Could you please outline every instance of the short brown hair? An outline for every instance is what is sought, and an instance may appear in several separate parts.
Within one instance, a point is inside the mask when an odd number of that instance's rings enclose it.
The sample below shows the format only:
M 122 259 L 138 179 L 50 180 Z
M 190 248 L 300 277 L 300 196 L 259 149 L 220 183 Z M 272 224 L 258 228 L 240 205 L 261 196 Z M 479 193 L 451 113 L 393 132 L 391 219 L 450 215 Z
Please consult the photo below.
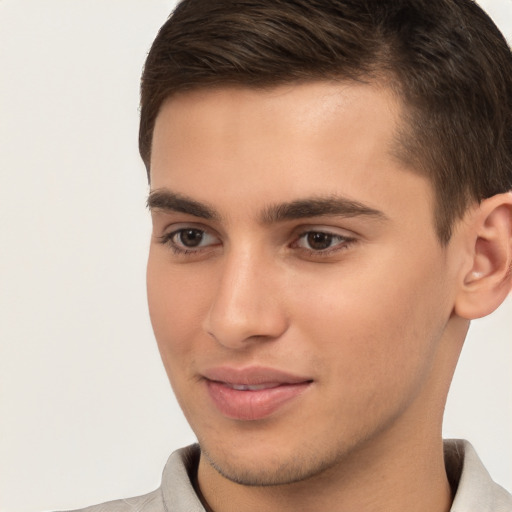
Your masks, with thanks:
M 400 135 L 400 156 L 431 181 L 436 195 L 435 220 L 438 236 L 444 244 L 450 240 L 454 220 L 462 217 L 469 204 L 512 189 L 512 54 L 503 36 L 485 12 L 471 0 L 182 0 L 160 30 L 149 53 L 142 76 L 139 148 L 149 176 L 152 137 L 156 118 L 164 101 L 176 93 L 195 89 L 233 85 L 260 88 L 325 79 L 378 81 L 385 78 L 407 107 L 404 126 Z

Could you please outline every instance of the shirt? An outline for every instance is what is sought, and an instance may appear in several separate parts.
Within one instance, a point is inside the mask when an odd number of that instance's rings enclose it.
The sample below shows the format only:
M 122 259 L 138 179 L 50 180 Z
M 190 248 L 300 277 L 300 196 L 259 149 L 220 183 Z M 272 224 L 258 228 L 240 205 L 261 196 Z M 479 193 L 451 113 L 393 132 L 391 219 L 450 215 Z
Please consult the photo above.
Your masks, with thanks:
M 206 512 L 193 487 L 192 480 L 198 466 L 200 450 L 198 445 L 192 445 L 175 451 L 169 458 L 163 472 L 161 487 L 148 494 L 132 498 L 113 501 L 79 510 L 74 512 Z M 444 445 L 447 475 L 453 488 L 457 488 L 450 512 L 512 512 L 512 495 L 492 480 L 470 443 L 463 440 L 447 440 Z

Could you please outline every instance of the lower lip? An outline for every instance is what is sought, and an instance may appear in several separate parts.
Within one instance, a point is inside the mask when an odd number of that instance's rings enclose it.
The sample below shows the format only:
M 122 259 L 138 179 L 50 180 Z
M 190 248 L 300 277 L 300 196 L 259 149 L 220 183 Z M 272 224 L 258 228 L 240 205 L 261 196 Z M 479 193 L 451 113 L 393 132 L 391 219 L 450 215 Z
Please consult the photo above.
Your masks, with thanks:
M 269 416 L 275 412 L 287 403 L 300 395 L 310 386 L 311 382 L 306 382 L 294 384 L 284 384 L 276 387 L 252 391 L 248 390 L 242 391 L 231 388 L 222 383 L 214 381 L 207 381 L 207 387 L 211 398 L 218 410 L 225 416 L 231 419 L 250 421 L 260 420 Z

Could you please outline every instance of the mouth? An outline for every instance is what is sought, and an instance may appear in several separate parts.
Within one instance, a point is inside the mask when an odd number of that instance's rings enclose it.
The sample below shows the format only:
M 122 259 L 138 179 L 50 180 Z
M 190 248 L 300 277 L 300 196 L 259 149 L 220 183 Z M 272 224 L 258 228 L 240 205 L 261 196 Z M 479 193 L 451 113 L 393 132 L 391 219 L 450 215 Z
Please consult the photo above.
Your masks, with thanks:
M 271 415 L 304 393 L 313 383 L 312 379 L 292 375 L 282 371 L 268 368 L 253 367 L 240 370 L 222 367 L 209 370 L 204 375 L 209 396 L 215 406 L 221 414 L 228 418 L 243 421 L 254 421 L 263 419 Z
M 276 383 L 263 384 L 257 385 L 233 384 L 227 383 L 222 383 L 226 386 L 238 391 L 258 391 L 266 389 L 272 389 L 276 387 L 280 386 L 280 384 Z

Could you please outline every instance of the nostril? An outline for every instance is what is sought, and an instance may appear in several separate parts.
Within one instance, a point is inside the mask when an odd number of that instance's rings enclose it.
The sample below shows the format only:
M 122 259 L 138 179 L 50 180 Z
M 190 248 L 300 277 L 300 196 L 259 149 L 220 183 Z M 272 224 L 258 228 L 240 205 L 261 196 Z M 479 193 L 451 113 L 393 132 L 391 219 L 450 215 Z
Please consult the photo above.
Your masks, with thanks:
M 273 313 L 265 318 L 252 318 L 242 317 L 232 321 L 225 317 L 221 322 L 216 322 L 211 319 L 207 320 L 204 330 L 208 336 L 218 344 L 231 349 L 242 349 L 255 343 L 262 343 L 277 340 L 287 329 L 287 320 L 275 309 Z
M 215 333 L 214 335 L 211 331 L 207 331 L 208 336 L 212 337 L 215 341 L 219 342 L 219 341 L 215 335 Z

